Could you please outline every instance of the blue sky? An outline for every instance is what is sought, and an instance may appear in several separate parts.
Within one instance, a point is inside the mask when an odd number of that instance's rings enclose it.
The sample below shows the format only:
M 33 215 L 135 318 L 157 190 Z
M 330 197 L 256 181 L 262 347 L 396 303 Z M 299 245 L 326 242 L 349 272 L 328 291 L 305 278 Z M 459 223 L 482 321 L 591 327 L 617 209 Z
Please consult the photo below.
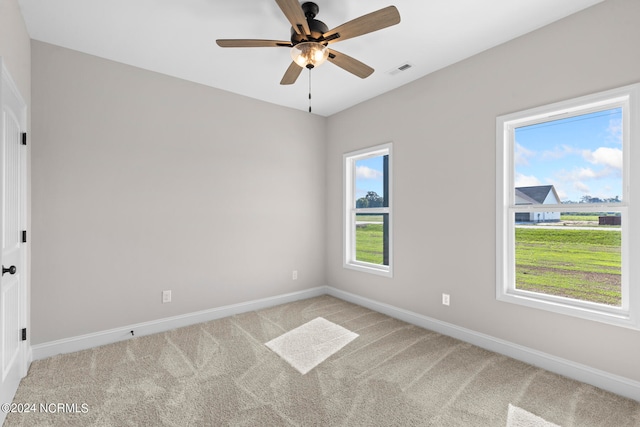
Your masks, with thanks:
M 562 201 L 578 201 L 586 195 L 603 199 L 619 196 L 622 200 L 622 110 L 617 108 L 534 125 L 517 128 L 515 132 L 515 187 L 553 184 Z
M 356 161 L 356 200 L 366 195 L 368 191 L 375 191 L 379 196 L 383 197 L 383 156 L 379 156 L 377 157 L 369 158 Z

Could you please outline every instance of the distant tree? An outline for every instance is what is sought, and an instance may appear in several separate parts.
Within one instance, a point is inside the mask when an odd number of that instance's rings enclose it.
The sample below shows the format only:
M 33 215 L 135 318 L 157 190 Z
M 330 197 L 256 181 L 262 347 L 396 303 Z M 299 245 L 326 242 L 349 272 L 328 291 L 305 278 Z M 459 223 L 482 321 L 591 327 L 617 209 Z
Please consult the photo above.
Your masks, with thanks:
M 597 197 L 592 197 L 589 195 L 585 195 L 581 197 L 580 203 L 603 203 L 605 202 L 601 199 Z
M 356 208 L 368 208 L 383 207 L 384 199 L 375 192 L 370 190 L 366 195 L 366 196 L 356 200 Z
M 603 199 L 596 197 L 592 197 L 588 195 L 585 195 L 580 199 L 580 203 L 617 203 L 621 202 L 619 196 L 612 197 Z

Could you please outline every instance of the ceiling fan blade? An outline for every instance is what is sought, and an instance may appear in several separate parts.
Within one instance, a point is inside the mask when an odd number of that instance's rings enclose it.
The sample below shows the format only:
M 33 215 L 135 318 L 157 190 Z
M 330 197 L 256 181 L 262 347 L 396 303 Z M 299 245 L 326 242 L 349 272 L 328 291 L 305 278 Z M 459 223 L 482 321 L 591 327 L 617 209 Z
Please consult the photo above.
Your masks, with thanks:
M 291 24 L 295 32 L 299 34 L 310 35 L 311 33 L 306 17 L 300 5 L 297 0 L 276 0 L 276 2 L 284 14 Z
M 299 66 L 296 62 L 292 62 L 285 73 L 280 83 L 282 85 L 289 85 L 295 83 L 303 68 Z
M 292 47 L 291 42 L 287 41 L 268 40 L 252 39 L 219 39 L 215 42 L 221 47 L 230 48 L 247 47 Z
M 352 20 L 326 32 L 323 36 L 330 43 L 341 41 L 379 30 L 400 23 L 400 16 L 396 6 L 389 6 L 387 7 Z
M 363 79 L 367 77 L 373 73 L 374 69 L 363 63 L 349 56 L 331 49 L 329 49 L 329 55 L 328 60 L 339 67 Z

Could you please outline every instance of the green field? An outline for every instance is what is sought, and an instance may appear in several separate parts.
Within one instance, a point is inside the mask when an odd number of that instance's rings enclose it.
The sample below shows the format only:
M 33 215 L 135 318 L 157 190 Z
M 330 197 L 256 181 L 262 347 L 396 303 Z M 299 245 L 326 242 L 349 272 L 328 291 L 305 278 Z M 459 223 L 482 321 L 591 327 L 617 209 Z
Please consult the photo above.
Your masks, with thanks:
M 515 231 L 516 235 L 516 288 L 530 291 L 616 306 L 621 305 L 621 233 L 617 231 L 518 227 Z M 382 265 L 383 261 L 383 224 L 359 224 L 356 228 L 356 260 Z M 374 216 L 364 217 L 358 216 L 358 221 L 374 222 L 383 218 Z
M 381 265 L 383 264 L 383 215 L 367 214 L 359 214 L 356 218 L 357 225 L 356 228 L 356 260 Z M 373 224 L 362 224 L 363 222 L 371 223 Z
M 366 262 L 382 265 L 383 263 L 383 224 L 367 224 L 365 225 L 358 225 L 356 228 L 356 260 Z M 357 221 L 372 221 L 363 219 L 359 216 Z
M 621 305 L 621 233 L 616 231 L 596 230 L 565 230 L 521 227 L 516 229 L 516 288 L 526 290 L 616 306 Z
M 374 215 L 358 214 L 356 217 L 356 221 L 359 222 L 378 222 L 382 223 L 383 221 L 383 215 Z
M 587 215 L 581 215 L 562 213 L 561 216 L 561 221 L 587 221 L 594 222 L 596 225 L 599 221 L 599 214 Z

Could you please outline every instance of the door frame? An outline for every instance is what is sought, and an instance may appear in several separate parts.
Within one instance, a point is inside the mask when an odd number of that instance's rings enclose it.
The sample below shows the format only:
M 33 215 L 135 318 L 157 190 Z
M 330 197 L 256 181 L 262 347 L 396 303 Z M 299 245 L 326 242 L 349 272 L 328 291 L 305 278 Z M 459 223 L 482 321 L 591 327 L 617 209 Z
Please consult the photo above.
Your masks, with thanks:
M 29 252 L 26 243 L 21 243 L 19 252 L 21 269 L 19 286 L 21 287 L 20 298 L 19 323 L 22 328 L 27 328 L 26 340 L 19 342 L 20 349 L 17 362 L 17 367 L 20 377 L 26 376 L 32 357 L 30 342 L 30 271 Z M 17 100 L 20 105 L 20 111 L 13 111 L 17 114 L 21 132 L 27 133 L 27 105 L 10 74 L 1 55 L 0 58 L 0 104 L 4 104 L 4 91 L 3 87 L 8 89 Z M 29 231 L 28 214 L 28 173 L 27 168 L 28 164 L 29 144 L 20 151 L 20 216 L 21 230 Z M 3 388 L 0 393 L 4 399 L 14 398 L 15 390 L 5 390 L 5 384 L 2 380 Z M 0 413 L 0 422 L 4 420 L 5 413 Z M 6 399 L 2 403 L 9 403 Z

